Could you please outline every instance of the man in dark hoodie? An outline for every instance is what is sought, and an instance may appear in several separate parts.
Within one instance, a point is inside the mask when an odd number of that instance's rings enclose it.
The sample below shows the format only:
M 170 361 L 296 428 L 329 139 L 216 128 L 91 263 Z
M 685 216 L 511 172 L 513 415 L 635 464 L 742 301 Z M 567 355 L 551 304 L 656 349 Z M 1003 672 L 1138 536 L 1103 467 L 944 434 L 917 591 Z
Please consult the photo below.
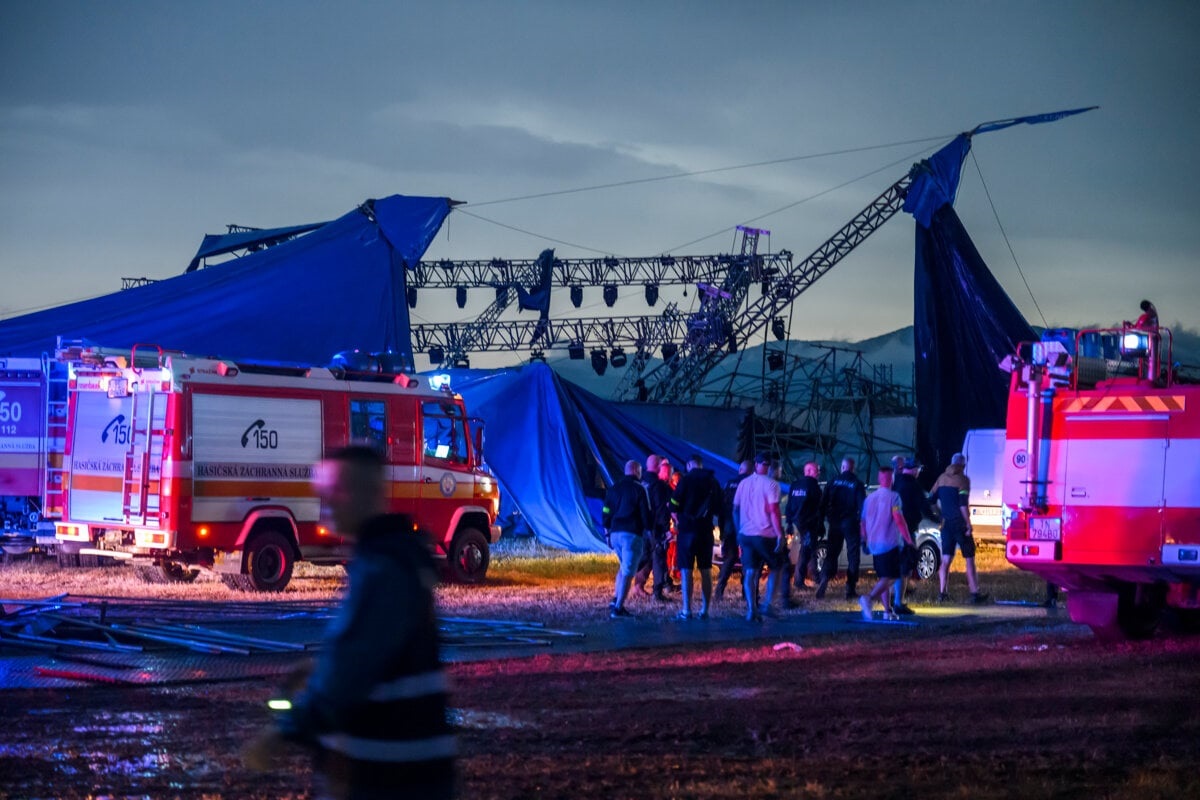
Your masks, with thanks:
M 691 617 L 692 571 L 694 567 L 699 569 L 702 595 L 699 617 L 706 620 L 712 593 L 712 560 L 714 544 L 714 525 L 723 515 L 722 489 L 711 470 L 704 468 L 701 456 L 693 453 L 687 462 L 688 472 L 680 480 L 670 500 L 670 505 L 677 531 L 677 564 L 681 572 L 682 608 L 678 618 L 685 620 Z
M 613 620 L 633 616 L 624 606 L 642 551 L 645 535 L 652 523 L 647 494 L 639 479 L 641 468 L 637 461 L 630 460 L 626 463 L 624 477 L 615 483 L 607 492 L 602 512 L 602 523 L 608 543 L 618 555 L 619 567 L 615 582 L 614 599 L 610 607 L 610 616 Z
M 279 720 L 278 729 L 258 739 L 245 752 L 249 766 L 266 767 L 281 741 L 292 741 L 314 749 L 328 795 L 366 800 L 389 797 L 453 798 L 457 741 L 446 719 L 448 679 L 440 661 L 434 596 L 437 574 L 429 543 L 406 515 L 386 514 L 384 463 L 379 453 L 365 446 L 351 446 L 335 452 L 318 466 L 314 482 L 335 531 L 354 542 L 354 556 L 347 568 L 350 588 L 330 628 L 311 677 Z

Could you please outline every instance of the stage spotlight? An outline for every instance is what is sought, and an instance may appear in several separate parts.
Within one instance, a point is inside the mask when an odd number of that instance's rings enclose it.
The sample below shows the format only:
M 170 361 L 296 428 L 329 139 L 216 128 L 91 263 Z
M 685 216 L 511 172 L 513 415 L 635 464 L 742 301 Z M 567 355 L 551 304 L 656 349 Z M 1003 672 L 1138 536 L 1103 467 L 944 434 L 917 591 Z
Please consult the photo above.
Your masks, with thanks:
M 583 300 L 583 287 L 580 285 L 574 285 L 570 287 L 570 298 L 571 302 L 575 308 L 579 308 L 582 304 Z
M 416 307 L 417 303 L 417 288 L 411 286 L 406 288 L 407 302 L 410 309 Z
M 608 365 L 608 360 L 606 352 L 602 349 L 594 349 L 591 354 L 591 362 L 593 369 L 598 376 L 604 376 Z
M 530 358 L 530 362 L 539 361 L 546 364 L 546 359 L 544 351 L 540 349 L 535 349 L 531 351 Z
M 781 341 L 785 339 L 786 335 L 786 325 L 784 319 L 781 317 L 777 317 L 772 320 L 771 327 L 772 332 L 777 341 Z
M 661 349 L 662 355 L 664 361 L 669 361 L 677 355 L 678 349 L 677 345 L 669 342 L 664 344 Z
M 645 297 L 649 306 L 652 307 L 656 304 L 659 296 L 659 285 L 652 283 L 645 283 Z
M 583 360 L 585 356 L 585 349 L 582 342 L 575 341 L 570 343 L 568 347 L 569 360 Z
M 456 299 L 457 307 L 461 309 L 465 307 L 467 300 L 467 287 L 461 285 L 456 287 Z
M 439 346 L 429 347 L 428 353 L 429 359 L 432 365 L 442 364 L 445 360 L 445 349 Z
M 605 304 L 609 307 L 613 307 L 618 297 L 618 287 L 614 284 L 608 284 L 603 287 L 603 297 Z
M 457 369 L 466 369 L 470 368 L 469 357 L 465 355 L 460 357 L 456 357 L 453 362 L 453 367 Z
M 619 347 L 615 347 L 610 351 L 609 362 L 613 368 L 620 368 L 626 366 L 627 362 L 627 356 L 623 349 Z
M 785 362 L 785 358 L 783 353 L 778 351 L 768 351 L 767 358 L 768 370 L 775 371 L 782 369 Z

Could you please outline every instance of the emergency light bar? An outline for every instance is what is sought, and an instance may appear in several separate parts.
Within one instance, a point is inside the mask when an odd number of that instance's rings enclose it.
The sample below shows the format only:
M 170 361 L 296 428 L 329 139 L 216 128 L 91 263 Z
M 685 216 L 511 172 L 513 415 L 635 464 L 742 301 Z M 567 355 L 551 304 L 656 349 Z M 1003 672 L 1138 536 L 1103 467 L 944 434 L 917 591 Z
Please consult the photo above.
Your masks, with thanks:
M 428 381 L 430 388 L 434 390 L 439 390 L 450 391 L 451 385 L 451 376 L 448 374 L 429 375 Z

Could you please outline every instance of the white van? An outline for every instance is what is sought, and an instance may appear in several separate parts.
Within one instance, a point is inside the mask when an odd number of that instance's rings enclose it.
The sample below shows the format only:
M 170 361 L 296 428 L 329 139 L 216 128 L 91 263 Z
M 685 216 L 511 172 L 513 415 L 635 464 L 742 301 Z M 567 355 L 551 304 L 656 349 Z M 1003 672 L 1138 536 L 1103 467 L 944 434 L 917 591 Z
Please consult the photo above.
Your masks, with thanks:
M 969 514 L 976 541 L 1004 541 L 1002 493 L 1003 483 L 1003 464 L 1006 434 L 1005 429 L 975 429 L 967 431 L 962 450 L 967 459 L 966 473 L 970 479 Z

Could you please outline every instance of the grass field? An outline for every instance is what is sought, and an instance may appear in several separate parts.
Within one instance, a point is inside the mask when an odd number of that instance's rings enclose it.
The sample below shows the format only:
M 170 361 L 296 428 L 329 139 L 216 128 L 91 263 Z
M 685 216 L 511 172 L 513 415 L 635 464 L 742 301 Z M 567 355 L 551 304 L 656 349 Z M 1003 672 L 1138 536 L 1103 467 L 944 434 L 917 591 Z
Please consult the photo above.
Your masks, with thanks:
M 554 625 L 606 617 L 618 563 L 612 554 L 574 554 L 543 547 L 530 538 L 501 541 L 493 552 L 487 581 L 483 586 L 443 585 L 438 588 L 439 603 L 445 615 L 499 615 L 509 618 L 538 618 Z M 251 594 L 229 589 L 214 574 L 201 572 L 193 583 L 146 584 L 126 565 L 98 568 L 59 568 L 52 559 L 14 561 L 0 565 L 0 599 L 29 599 L 61 595 L 260 602 L 337 599 L 346 582 L 342 567 L 322 567 L 300 563 L 286 591 L 274 594 Z M 1044 590 L 1040 580 L 1007 564 L 1000 547 L 981 547 L 976 560 L 984 589 L 997 599 L 1039 600 Z M 811 592 L 795 594 L 803 610 L 837 610 L 857 608 L 845 601 L 841 581 L 836 581 L 825 600 L 814 600 Z M 661 604 L 634 592 L 628 605 L 636 613 L 667 619 L 679 610 L 676 602 Z M 933 604 L 937 598 L 936 580 L 910 582 L 909 604 Z M 950 591 L 953 601 L 962 603 L 968 598 L 961 557 L 952 564 Z M 729 609 L 741 606 L 740 582 L 731 581 Z M 869 587 L 874 579 L 869 573 L 860 579 L 860 592 Z

